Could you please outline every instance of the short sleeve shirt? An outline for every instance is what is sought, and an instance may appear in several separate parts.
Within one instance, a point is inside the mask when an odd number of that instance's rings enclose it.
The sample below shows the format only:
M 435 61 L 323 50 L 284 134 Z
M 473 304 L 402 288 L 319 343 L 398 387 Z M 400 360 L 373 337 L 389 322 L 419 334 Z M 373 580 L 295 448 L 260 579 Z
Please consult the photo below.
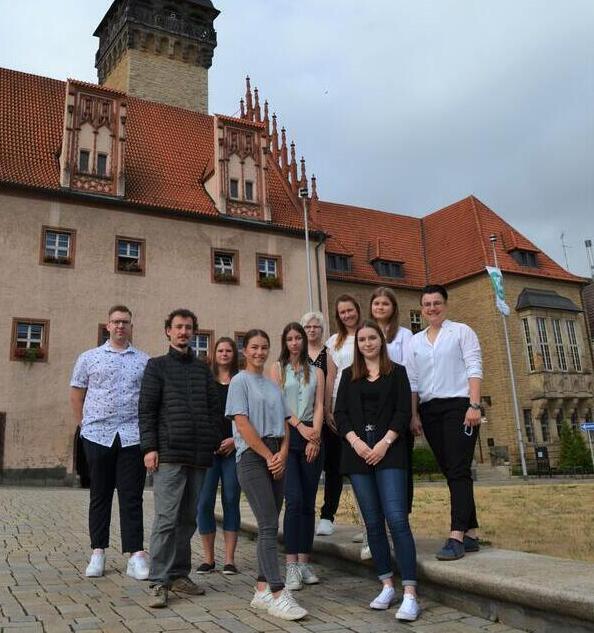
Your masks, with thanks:
M 230 383 L 226 406 L 225 415 L 232 417 L 236 415 L 246 415 L 260 437 L 285 437 L 285 420 L 291 416 L 291 412 L 278 385 L 261 374 L 252 373 L 244 370 L 235 375 Z M 233 433 L 236 449 L 236 458 L 238 462 L 242 454 L 249 447 L 237 429 L 235 421 L 233 421 Z
M 340 349 L 335 349 L 337 334 L 333 334 L 325 344 L 329 354 L 337 368 L 337 372 L 333 390 L 332 401 L 333 408 L 335 403 L 340 382 L 343 370 L 352 365 L 354 356 L 354 349 L 355 335 L 347 336 Z
M 138 404 L 141 381 L 149 356 L 130 345 L 123 351 L 112 348 L 108 340 L 104 345 L 87 351 L 80 355 L 73 370 L 70 386 L 87 390 L 83 408 L 83 417 L 81 425 L 81 436 L 90 441 L 107 447 L 111 447 L 118 433 L 122 447 L 139 445 Z

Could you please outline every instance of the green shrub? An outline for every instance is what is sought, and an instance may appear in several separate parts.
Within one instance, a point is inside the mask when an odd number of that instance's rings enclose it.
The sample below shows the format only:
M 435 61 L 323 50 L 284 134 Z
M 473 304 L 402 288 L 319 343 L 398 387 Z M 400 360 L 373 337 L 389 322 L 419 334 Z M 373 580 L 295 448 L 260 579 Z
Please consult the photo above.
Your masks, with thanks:
M 428 447 L 417 447 L 413 449 L 413 472 L 417 474 L 424 473 L 440 473 L 439 468 L 433 452 Z

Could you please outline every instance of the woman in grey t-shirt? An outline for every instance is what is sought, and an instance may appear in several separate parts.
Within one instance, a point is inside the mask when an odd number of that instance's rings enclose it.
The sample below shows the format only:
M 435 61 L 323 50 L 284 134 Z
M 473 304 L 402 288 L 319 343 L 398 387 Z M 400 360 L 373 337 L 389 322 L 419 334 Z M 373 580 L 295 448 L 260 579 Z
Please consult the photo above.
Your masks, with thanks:
M 299 620 L 307 615 L 307 611 L 298 605 L 280 575 L 277 546 L 279 515 L 283 499 L 285 470 L 288 452 L 288 420 L 291 414 L 279 386 L 263 375 L 264 366 L 269 354 L 270 340 L 265 331 L 254 329 L 244 335 L 244 354 L 247 368 L 232 378 L 230 383 L 225 414 L 233 419 L 233 433 L 236 447 L 237 473 L 240 485 L 246 496 L 258 524 L 257 554 L 258 574 L 255 593 L 251 603 L 251 607 L 266 610 L 271 615 L 287 620 Z

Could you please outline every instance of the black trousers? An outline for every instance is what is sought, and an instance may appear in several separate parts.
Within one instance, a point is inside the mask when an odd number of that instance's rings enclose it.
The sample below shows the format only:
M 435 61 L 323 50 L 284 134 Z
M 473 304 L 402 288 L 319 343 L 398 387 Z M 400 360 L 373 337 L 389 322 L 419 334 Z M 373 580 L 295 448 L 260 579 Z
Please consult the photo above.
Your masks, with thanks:
M 463 424 L 470 400 L 466 398 L 436 398 L 420 405 L 420 412 L 423 430 L 440 468 L 447 480 L 451 502 L 451 530 L 465 532 L 478 526 L 471 473 L 471 466 L 478 434 L 478 429 L 474 426 L 471 437 L 467 435 Z
M 143 492 L 146 473 L 139 445 L 122 447 L 118 434 L 111 447 L 106 447 L 83 438 L 83 444 L 89 468 L 90 484 L 89 529 L 92 549 L 107 548 L 109 544 L 111 513 L 114 490 L 117 488 L 120 513 L 120 523 L 122 547 L 123 552 L 135 552 L 143 550 Z
M 342 439 L 325 424 L 322 426 L 322 437 L 324 452 L 324 462 L 323 469 L 325 473 L 324 498 L 324 503 L 321 509 L 321 518 L 333 521 L 338 508 L 343 486 L 343 479 L 340 473 L 340 462 L 342 446 Z

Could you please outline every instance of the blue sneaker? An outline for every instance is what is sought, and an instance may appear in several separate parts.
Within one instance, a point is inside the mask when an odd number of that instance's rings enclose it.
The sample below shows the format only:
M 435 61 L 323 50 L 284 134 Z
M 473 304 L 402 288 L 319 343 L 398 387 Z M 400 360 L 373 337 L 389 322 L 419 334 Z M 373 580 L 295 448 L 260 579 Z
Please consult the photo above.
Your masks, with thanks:
M 463 542 L 465 552 L 476 552 L 480 550 L 479 539 L 470 537 L 465 534 Z
M 443 561 L 451 561 L 461 559 L 465 554 L 464 544 L 461 542 L 453 538 L 448 538 L 443 546 L 436 554 L 436 559 Z

